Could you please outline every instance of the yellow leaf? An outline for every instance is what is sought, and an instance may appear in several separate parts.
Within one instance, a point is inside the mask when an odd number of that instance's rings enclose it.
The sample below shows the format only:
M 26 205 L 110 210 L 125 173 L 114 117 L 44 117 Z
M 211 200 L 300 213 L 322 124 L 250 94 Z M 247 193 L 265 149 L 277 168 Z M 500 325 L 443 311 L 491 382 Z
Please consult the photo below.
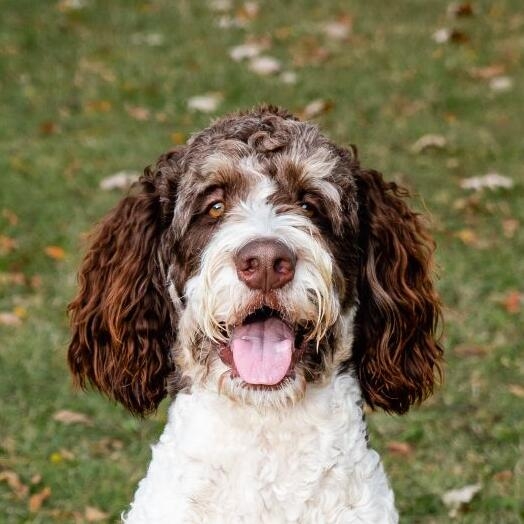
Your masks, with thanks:
M 17 317 L 21 319 L 23 319 L 27 318 L 27 309 L 21 306 L 16 306 L 13 310 L 13 314 Z
M 47 246 L 44 250 L 46 254 L 46 255 L 55 260 L 63 260 L 65 257 L 65 253 L 64 249 L 58 246 Z
M 186 136 L 184 133 L 178 132 L 174 132 L 170 134 L 170 136 L 171 142 L 176 145 L 180 145 L 184 144 L 186 140 Z

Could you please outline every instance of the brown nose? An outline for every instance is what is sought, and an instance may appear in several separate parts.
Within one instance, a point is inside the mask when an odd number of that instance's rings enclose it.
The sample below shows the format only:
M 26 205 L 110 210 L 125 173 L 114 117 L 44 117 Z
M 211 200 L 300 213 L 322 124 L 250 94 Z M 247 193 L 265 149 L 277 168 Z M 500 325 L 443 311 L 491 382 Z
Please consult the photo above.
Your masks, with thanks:
M 253 240 L 240 249 L 235 258 L 235 263 L 239 279 L 252 289 L 267 291 L 280 288 L 293 279 L 295 270 L 296 258 L 288 247 L 277 240 L 269 239 Z

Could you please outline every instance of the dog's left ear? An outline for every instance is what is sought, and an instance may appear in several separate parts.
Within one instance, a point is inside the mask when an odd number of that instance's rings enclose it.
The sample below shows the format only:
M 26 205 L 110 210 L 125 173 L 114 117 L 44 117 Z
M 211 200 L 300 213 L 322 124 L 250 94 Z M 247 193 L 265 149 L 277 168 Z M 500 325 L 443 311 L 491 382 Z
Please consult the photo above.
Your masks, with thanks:
M 437 325 L 441 315 L 439 299 L 434 289 L 432 279 L 434 243 L 425 228 L 419 215 L 409 209 L 404 200 L 408 192 L 394 183 L 386 183 L 379 172 L 356 169 L 355 173 L 359 203 L 359 246 L 361 251 L 360 272 L 358 280 L 359 307 L 356 320 L 356 333 L 353 351 L 353 361 L 366 400 L 371 407 L 379 407 L 389 412 L 404 413 L 413 404 L 421 401 L 432 392 L 435 381 L 441 375 L 440 364 L 442 349 L 436 338 Z
M 171 255 L 172 245 L 166 240 L 172 218 L 178 180 L 177 161 L 180 151 L 175 150 L 162 156 L 155 166 L 148 168 L 132 191 L 100 223 L 91 238 L 91 243 L 80 270 L 78 294 L 69 306 L 72 336 L 68 354 L 69 364 L 76 384 L 84 388 L 89 382 L 106 395 L 121 403 L 133 413 L 143 415 L 155 409 L 166 393 L 166 379 L 171 370 L 170 351 L 175 339 L 173 306 L 167 292 L 166 266 Z

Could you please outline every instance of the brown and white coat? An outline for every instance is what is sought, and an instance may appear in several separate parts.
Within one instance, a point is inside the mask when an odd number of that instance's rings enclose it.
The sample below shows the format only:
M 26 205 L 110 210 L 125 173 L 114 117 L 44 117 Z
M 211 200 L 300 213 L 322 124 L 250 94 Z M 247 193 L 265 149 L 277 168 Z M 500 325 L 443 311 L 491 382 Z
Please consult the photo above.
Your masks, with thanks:
M 168 390 L 173 398 L 165 431 L 153 451 L 153 459 L 126 518 L 129 523 L 184 523 L 188 522 L 297 523 L 397 522 L 393 496 L 376 452 L 368 448 L 362 400 L 372 407 L 402 414 L 432 392 L 442 351 L 434 336 L 441 309 L 431 280 L 433 244 L 418 215 L 406 207 L 404 189 L 385 181 L 378 172 L 361 168 L 354 148 L 343 149 L 326 139 L 313 124 L 299 121 L 282 109 L 264 107 L 222 118 L 146 170 L 137 187 L 98 226 L 80 272 L 80 291 L 70 306 L 73 334 L 68 361 L 79 385 L 91 383 L 134 413 L 145 414 L 155 409 Z

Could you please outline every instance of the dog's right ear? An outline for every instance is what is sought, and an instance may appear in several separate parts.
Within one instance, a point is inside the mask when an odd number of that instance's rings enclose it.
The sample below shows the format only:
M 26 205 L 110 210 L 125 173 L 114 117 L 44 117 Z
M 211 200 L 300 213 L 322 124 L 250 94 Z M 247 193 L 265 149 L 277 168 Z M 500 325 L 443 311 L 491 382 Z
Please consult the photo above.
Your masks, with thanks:
M 162 156 L 155 166 L 149 167 L 131 192 L 106 216 L 93 233 L 90 246 L 79 272 L 79 292 L 68 308 L 73 333 L 68 354 L 68 361 L 76 384 L 84 388 L 89 382 L 105 394 L 121 403 L 133 413 L 143 415 L 154 410 L 166 393 L 166 380 L 171 368 L 170 351 L 175 339 L 175 321 L 172 303 L 167 292 L 166 271 L 167 262 L 162 255 L 162 243 L 172 219 L 179 174 L 177 163 L 183 150 L 179 149 Z

